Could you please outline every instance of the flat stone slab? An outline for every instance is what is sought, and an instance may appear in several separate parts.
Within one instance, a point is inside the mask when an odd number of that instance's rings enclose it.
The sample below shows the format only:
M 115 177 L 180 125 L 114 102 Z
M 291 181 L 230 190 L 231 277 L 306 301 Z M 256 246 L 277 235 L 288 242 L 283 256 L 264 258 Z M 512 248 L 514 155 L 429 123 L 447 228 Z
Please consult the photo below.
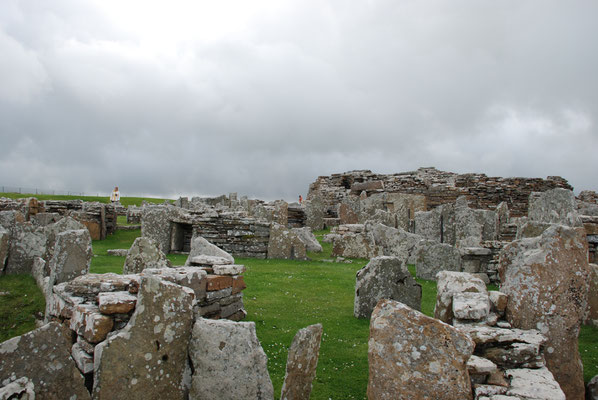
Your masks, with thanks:
M 453 297 L 453 314 L 455 318 L 463 320 L 483 320 L 487 318 L 490 311 L 490 304 L 488 296 L 486 293 L 472 293 L 466 292 L 464 293 L 456 293 Z
M 505 371 L 506 376 L 511 379 L 511 385 L 506 394 L 512 396 L 518 396 L 523 399 L 546 400 L 565 400 L 565 395 L 558 383 L 554 378 L 552 373 L 546 368 L 538 369 L 513 369 Z
M 230 265 L 234 263 L 231 260 L 224 257 L 217 256 L 203 255 L 196 255 L 198 256 L 191 257 L 189 262 L 191 266 L 192 265 L 212 266 L 219 265 Z
M 246 271 L 246 267 L 243 265 L 215 265 L 214 264 L 213 269 L 214 274 L 219 275 L 241 275 Z
M 62 327 L 57 322 L 52 322 L 28 333 L 8 340 L 0 344 L 0 383 L 5 386 L 21 378 L 26 378 L 27 382 L 21 381 L 26 387 L 31 382 L 36 398 L 43 399 L 90 399 L 90 395 L 85 386 L 83 377 L 70 356 L 71 345 L 67 339 Z
M 121 292 L 111 292 L 101 293 L 97 296 L 99 309 L 102 314 L 126 314 L 133 310 L 134 310 L 137 300 L 137 296 L 133 295 L 128 292 L 123 291 Z

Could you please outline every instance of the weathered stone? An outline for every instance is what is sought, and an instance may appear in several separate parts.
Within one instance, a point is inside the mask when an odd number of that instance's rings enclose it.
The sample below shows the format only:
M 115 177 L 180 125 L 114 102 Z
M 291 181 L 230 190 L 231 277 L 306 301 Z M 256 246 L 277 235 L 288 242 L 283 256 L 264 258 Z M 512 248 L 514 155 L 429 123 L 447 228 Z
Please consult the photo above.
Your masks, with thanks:
M 232 294 L 236 294 L 239 293 L 247 287 L 242 276 L 234 276 L 233 279 Z
M 491 306 L 491 310 L 499 314 L 499 315 L 503 315 L 506 309 L 508 302 L 508 296 L 502 292 L 496 291 L 489 291 L 488 294 Z
M 126 257 L 128 253 L 128 249 L 108 249 L 107 252 L 107 254 L 113 256 L 117 256 Z
M 273 399 L 273 389 L 267 368 L 267 358 L 256 336 L 255 326 L 254 322 L 235 322 L 223 320 L 207 320 L 200 317 L 195 323 L 189 348 L 189 353 L 194 371 L 189 399 Z
M 80 373 L 70 355 L 71 346 L 60 324 L 53 322 L 28 333 L 8 340 L 0 344 L 0 383 L 4 386 L 24 377 L 32 384 L 36 398 L 43 399 L 91 399 L 85 386 L 84 378 Z
M 72 347 L 71 354 L 73 359 L 77 365 L 78 369 L 84 374 L 88 373 L 93 372 L 94 367 L 94 363 L 93 356 L 88 353 L 83 349 L 79 343 L 75 343 Z
M 8 256 L 4 270 L 5 274 L 30 274 L 32 269 L 33 261 L 36 257 L 42 257 L 46 249 L 46 236 L 44 235 L 43 228 L 35 227 L 30 223 L 16 223 L 12 231 Z
M 380 299 L 390 299 L 399 301 L 417 310 L 421 310 L 421 304 L 422 288 L 411 275 L 406 266 L 399 258 L 382 256 L 374 258 L 356 274 L 356 284 L 354 304 L 354 315 L 358 318 L 369 318 L 373 310 Z
M 88 274 L 80 276 L 65 284 L 64 290 L 73 294 L 72 295 L 93 299 L 101 292 L 107 292 L 128 291 L 132 294 L 131 287 L 139 287 L 139 275 L 121 275 L 113 273 L 107 273 L 105 274 Z
M 244 265 L 215 265 L 214 264 L 213 269 L 214 274 L 219 275 L 240 275 L 244 273 L 246 269 Z
M 338 205 L 338 213 L 340 221 L 340 224 L 355 224 L 359 222 L 359 216 L 357 212 L 352 208 L 350 204 L 343 202 Z
M 126 314 L 133 310 L 134 310 L 137 299 L 137 296 L 132 295 L 125 291 L 121 292 L 106 292 L 98 294 L 98 306 L 101 313 L 106 314 Z
M 4 228 L 0 225 L 0 273 L 2 273 L 6 264 L 7 259 L 10 246 L 10 233 Z
M 587 259 L 587 244 L 583 228 L 570 228 L 560 225 L 554 225 L 543 233 L 540 237 L 518 240 L 505 247 L 501 252 L 499 270 L 501 282 L 501 291 L 508 295 L 509 299 L 506 311 L 507 320 L 515 327 L 523 329 L 537 329 L 548 337 L 545 355 L 547 367 L 552 373 L 569 399 L 583 399 L 583 376 L 577 341 L 581 322 L 586 311 L 587 303 L 588 284 L 590 272 Z
M 207 275 L 205 279 L 206 279 L 207 285 L 206 290 L 209 292 L 217 291 L 228 288 L 232 288 L 233 283 L 233 279 L 231 276 L 221 275 Z
M 577 212 L 577 207 L 575 198 L 573 191 L 561 188 L 557 188 L 543 192 L 535 192 L 531 194 L 529 200 L 528 217 L 530 221 L 561 224 L 569 226 L 581 226 Z
M 89 304 L 81 304 L 74 307 L 70 321 L 70 328 L 78 334 L 84 337 L 89 343 L 98 343 L 106 338 L 109 332 L 112 330 L 114 323 L 111 317 L 101 314 L 99 309 L 97 306 Z
M 532 221 L 527 221 L 522 224 L 518 226 L 516 237 L 518 239 L 529 238 L 539 236 L 547 229 L 552 225 L 546 222 Z
M 305 245 L 307 251 L 314 252 L 322 252 L 322 247 L 309 227 L 304 227 L 302 228 L 293 228 L 292 230 L 297 236 Z
M 494 372 L 498 370 L 497 365 L 491 361 L 485 358 L 474 355 L 472 355 L 467 362 L 468 371 L 470 375 L 489 375 Z
M 510 369 L 505 372 L 510 381 L 510 386 L 506 394 L 510 396 L 517 396 L 521 399 L 546 400 L 565 400 L 565 394 L 557 382 L 554 378 L 552 373 L 546 368 L 538 369 Z M 581 394 L 583 400 L 583 390 Z
M 97 346 L 95 350 L 94 380 L 93 395 L 95 399 L 114 399 L 123 397 L 123 389 L 127 388 L 126 397 L 132 399 L 146 399 L 149 393 L 153 398 L 172 399 L 185 399 L 184 373 L 187 360 L 187 352 L 193 317 L 192 305 L 194 296 L 192 290 L 169 282 L 162 281 L 152 276 L 143 276 L 141 282 L 136 310 L 125 328 Z
M 229 265 L 234 264 L 228 258 L 216 256 L 200 255 L 188 258 L 189 262 L 188 265 L 199 265 L 206 266 L 225 265 Z
M 50 285 L 66 282 L 70 281 L 77 277 L 88 273 L 93 255 L 91 244 L 91 238 L 89 232 L 85 229 L 60 232 L 56 237 L 56 241 L 53 258 L 49 261 L 50 277 Z
M 422 241 L 419 245 L 416 258 L 416 276 L 421 279 L 431 280 L 435 280 L 437 274 L 441 271 L 461 271 L 461 256 L 458 249 L 448 244 L 438 243 L 427 241 Z
M 598 322 L 598 265 L 594 264 L 589 264 L 590 270 L 589 286 L 588 295 L 588 305 L 584 320 L 584 323 L 591 324 L 593 320 Z
M 141 232 L 142 236 L 154 240 L 161 251 L 166 254 L 170 251 L 171 231 L 171 209 L 167 206 L 145 206 L 142 211 L 141 218 Z
M 59 234 L 63 232 L 75 230 L 79 230 L 86 229 L 86 226 L 80 222 L 69 216 L 61 218 L 55 223 L 44 226 L 43 231 L 46 237 L 46 249 L 44 255 L 41 257 L 47 260 L 51 260 L 54 255 L 54 251 L 56 244 L 57 239 Z
M 315 324 L 302 329 L 298 331 L 294 338 L 288 353 L 285 377 L 281 393 L 281 400 L 292 400 L 309 399 L 312 388 L 312 382 L 315 377 L 319 354 L 320 345 L 322 333 L 322 324 Z
M 205 298 L 207 282 L 206 278 L 207 272 L 201 269 L 193 267 L 176 267 L 172 268 L 152 269 L 145 269 L 142 273 L 142 275 L 159 275 L 159 278 L 166 280 L 191 289 L 194 291 L 196 300 L 201 301 Z
M 414 264 L 417 249 L 419 244 L 422 240 L 421 236 L 407 232 L 400 228 L 392 228 L 378 223 L 374 224 L 366 223 L 365 229 L 373 235 L 374 242 L 377 247 L 382 250 L 383 255 L 397 257 L 406 263 Z
M 306 259 L 306 246 L 299 238 L 297 234 L 292 230 L 290 230 L 280 224 L 272 223 L 268 245 L 268 258 L 291 259 Z
M 229 264 L 234 264 L 234 258 L 232 255 L 213 244 L 204 238 L 196 235 L 192 238 L 191 245 L 191 249 L 185 265 L 190 265 L 194 257 L 203 255 L 206 256 L 221 257 L 229 261 Z
M 437 277 L 437 293 L 435 309 L 434 313 L 435 317 L 446 323 L 452 323 L 453 319 L 453 296 L 458 293 L 468 292 L 481 293 L 487 294 L 486 286 L 482 280 L 468 273 L 445 271 L 441 271 Z
M 338 256 L 352 258 L 373 258 L 382 255 L 382 250 L 377 247 L 372 234 L 370 233 L 351 233 L 353 232 L 341 235 L 335 240 L 333 245 L 332 256 Z
M 458 319 L 465 320 L 484 320 L 488 317 L 490 310 L 490 304 L 487 292 L 486 293 L 465 292 L 467 293 L 455 293 L 453 297 L 453 316 Z
M 35 400 L 35 390 L 33 382 L 29 379 L 25 377 L 22 377 L 1 387 L 0 388 L 0 399 L 3 400 L 17 399 L 22 400 Z
M 313 230 L 321 230 L 325 228 L 324 219 L 326 215 L 327 207 L 325 203 L 317 196 L 303 202 L 305 205 L 306 225 Z
M 138 237 L 134 242 L 128 251 L 123 268 L 123 274 L 134 274 L 139 273 L 146 268 L 162 268 L 171 266 L 170 262 L 159 248 L 155 241 L 146 237 Z
M 368 360 L 369 366 L 368 399 L 413 399 L 436 398 L 461 400 L 472 398 L 471 385 L 467 370 L 467 361 L 474 350 L 474 343 L 468 336 L 455 328 L 420 313 L 398 302 L 390 300 L 380 300 L 371 317 Z

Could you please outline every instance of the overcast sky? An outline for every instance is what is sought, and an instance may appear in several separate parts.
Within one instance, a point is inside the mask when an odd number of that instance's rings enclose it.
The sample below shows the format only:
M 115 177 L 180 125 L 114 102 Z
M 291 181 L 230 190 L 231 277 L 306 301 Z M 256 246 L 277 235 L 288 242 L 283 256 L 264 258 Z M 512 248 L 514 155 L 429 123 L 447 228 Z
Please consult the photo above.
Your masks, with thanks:
M 116 184 L 124 195 L 217 195 L 234 191 L 251 197 L 294 200 L 319 176 L 356 169 L 385 173 L 410 171 L 426 165 L 460 173 L 479 172 L 494 176 L 565 177 L 578 191 L 598 188 L 598 1 L 371 0 L 350 2 L 338 0 L 225 0 L 211 1 L 89 0 L 0 0 L 0 185 L 108 194 Z

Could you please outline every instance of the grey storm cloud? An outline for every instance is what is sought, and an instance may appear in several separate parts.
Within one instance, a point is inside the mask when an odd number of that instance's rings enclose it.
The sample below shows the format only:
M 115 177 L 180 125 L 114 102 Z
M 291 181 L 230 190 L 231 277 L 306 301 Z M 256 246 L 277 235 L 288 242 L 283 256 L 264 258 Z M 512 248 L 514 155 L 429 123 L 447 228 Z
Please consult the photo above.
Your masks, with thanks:
M 565 176 L 576 189 L 598 189 L 594 174 L 598 161 L 593 155 L 598 144 L 598 23 L 597 1 L 402 1 L 379 0 L 351 3 L 336 1 L 283 1 L 161 2 L 143 1 L 3 0 L 0 9 L 0 184 L 106 194 L 116 184 L 124 195 L 216 195 L 234 191 L 254 197 L 295 199 L 317 176 L 354 169 L 368 169 L 383 173 L 407 171 L 426 165 L 457 172 L 477 172 L 502 176 Z

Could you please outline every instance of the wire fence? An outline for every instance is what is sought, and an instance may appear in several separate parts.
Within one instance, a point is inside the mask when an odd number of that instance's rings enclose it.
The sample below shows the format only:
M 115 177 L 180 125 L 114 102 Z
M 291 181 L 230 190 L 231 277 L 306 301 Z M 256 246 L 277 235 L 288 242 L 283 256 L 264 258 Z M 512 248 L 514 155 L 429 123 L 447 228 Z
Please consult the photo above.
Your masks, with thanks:
M 6 186 L 0 186 L 0 193 L 14 193 L 23 194 L 46 195 L 58 195 L 81 196 L 104 196 L 105 194 L 98 193 L 96 194 L 88 194 L 81 192 L 77 191 L 61 190 L 54 190 L 35 188 L 26 187 Z

